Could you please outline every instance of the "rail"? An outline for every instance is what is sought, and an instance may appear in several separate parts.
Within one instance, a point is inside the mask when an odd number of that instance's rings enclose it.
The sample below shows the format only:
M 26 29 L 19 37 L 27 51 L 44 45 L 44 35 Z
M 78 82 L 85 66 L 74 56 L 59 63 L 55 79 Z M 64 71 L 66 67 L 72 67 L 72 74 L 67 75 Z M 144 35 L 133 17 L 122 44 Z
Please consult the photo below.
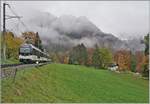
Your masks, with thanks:
M 21 63 L 17 64 L 2 64 L 1 67 L 2 68 L 15 67 L 15 66 L 24 65 Z

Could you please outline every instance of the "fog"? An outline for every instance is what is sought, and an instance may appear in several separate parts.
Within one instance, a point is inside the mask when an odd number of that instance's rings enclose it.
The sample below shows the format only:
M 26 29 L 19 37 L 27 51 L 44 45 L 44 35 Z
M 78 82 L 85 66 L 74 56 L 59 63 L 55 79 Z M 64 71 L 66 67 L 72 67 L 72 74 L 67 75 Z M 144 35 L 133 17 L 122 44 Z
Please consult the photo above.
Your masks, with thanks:
M 86 17 L 100 29 L 105 32 L 114 34 L 116 36 L 122 39 L 128 38 L 132 36 L 143 36 L 143 34 L 146 34 L 149 30 L 149 1 L 7 1 L 12 7 L 19 15 L 23 16 L 22 20 L 26 21 L 26 20 L 30 19 L 30 17 L 34 16 L 35 11 L 46 12 L 50 13 L 58 17 L 64 15 L 70 15 L 78 17 L 82 16 Z M 11 14 L 9 11 L 8 9 L 8 13 Z M 10 23 L 10 19 L 9 22 L 7 23 Z
M 46 45 L 46 41 L 50 41 L 53 43 L 60 44 L 60 42 L 65 45 L 66 44 L 74 44 L 84 43 L 88 46 L 93 46 L 97 42 L 92 40 L 96 40 L 94 36 L 95 34 L 93 33 L 101 32 L 98 28 L 85 17 L 77 17 L 70 15 L 63 15 L 59 17 L 57 17 L 49 13 L 44 13 L 38 12 L 40 13 L 36 13 L 35 17 L 33 17 L 28 21 L 25 23 L 29 24 L 31 30 L 28 31 L 38 31 L 42 39 L 43 39 Z M 84 34 L 81 32 L 86 31 L 87 34 Z M 91 32 L 90 33 L 90 34 L 87 33 Z M 73 34 L 74 33 L 76 34 Z
M 149 1 L 6 1 L 6 3 L 10 3 L 11 8 L 19 15 L 24 17 L 20 19 L 25 23 L 27 27 L 25 27 L 15 19 L 9 20 L 6 23 L 7 29 L 13 31 L 17 35 L 21 35 L 21 32 L 27 31 L 31 31 L 38 32 L 43 41 L 43 44 L 47 44 L 49 42 L 66 45 L 72 45 L 81 43 L 85 43 L 87 46 L 91 47 L 95 44 L 101 40 L 97 36 L 98 33 L 102 39 L 101 41 L 110 40 L 110 38 L 116 39 L 112 36 L 106 35 L 104 39 L 104 33 L 108 33 L 112 34 L 120 39 L 125 40 L 135 38 L 143 38 L 143 36 L 149 32 Z M 6 10 L 6 14 L 13 15 L 8 7 Z

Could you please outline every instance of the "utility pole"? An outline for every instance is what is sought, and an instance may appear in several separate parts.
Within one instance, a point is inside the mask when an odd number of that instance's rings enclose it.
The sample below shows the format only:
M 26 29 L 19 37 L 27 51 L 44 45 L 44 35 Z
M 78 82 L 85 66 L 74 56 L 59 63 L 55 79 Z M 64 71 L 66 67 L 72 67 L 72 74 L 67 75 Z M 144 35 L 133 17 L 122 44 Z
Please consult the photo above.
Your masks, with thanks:
M 6 15 L 6 7 L 7 5 L 10 9 L 10 5 L 6 3 L 3 3 L 3 27 L 2 40 L 3 40 L 2 43 L 2 58 L 4 62 L 6 59 L 6 21 L 7 19 L 16 18 L 22 18 L 19 16 L 13 16 Z M 5 17 L 7 16 L 8 18 Z
M 5 18 L 6 14 L 6 5 L 9 5 L 5 3 L 3 3 L 3 34 L 2 38 L 3 38 L 2 46 L 3 50 L 2 48 L 3 52 L 3 55 L 2 56 L 3 60 L 6 60 L 6 44 L 5 39 L 6 29 L 5 24 L 6 26 L 6 16 Z

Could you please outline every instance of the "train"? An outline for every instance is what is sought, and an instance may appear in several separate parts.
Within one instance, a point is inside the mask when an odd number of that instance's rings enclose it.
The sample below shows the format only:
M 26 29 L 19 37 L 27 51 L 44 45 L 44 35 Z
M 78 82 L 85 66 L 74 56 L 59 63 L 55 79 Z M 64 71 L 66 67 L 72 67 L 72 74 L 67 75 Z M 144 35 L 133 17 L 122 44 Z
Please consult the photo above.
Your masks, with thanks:
M 19 49 L 19 61 L 22 63 L 37 63 L 46 62 L 50 62 L 51 60 L 49 57 L 48 53 L 44 52 L 40 49 L 31 44 L 22 44 Z

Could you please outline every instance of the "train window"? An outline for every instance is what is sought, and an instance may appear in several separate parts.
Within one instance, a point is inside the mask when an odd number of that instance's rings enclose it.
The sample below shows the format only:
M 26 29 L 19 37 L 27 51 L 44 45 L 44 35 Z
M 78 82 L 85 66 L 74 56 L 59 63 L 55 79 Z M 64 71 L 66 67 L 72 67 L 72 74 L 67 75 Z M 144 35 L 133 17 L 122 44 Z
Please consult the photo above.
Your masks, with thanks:
M 22 48 L 20 48 L 20 53 L 30 53 L 31 52 L 30 48 L 26 47 L 28 48 L 24 47 Z

